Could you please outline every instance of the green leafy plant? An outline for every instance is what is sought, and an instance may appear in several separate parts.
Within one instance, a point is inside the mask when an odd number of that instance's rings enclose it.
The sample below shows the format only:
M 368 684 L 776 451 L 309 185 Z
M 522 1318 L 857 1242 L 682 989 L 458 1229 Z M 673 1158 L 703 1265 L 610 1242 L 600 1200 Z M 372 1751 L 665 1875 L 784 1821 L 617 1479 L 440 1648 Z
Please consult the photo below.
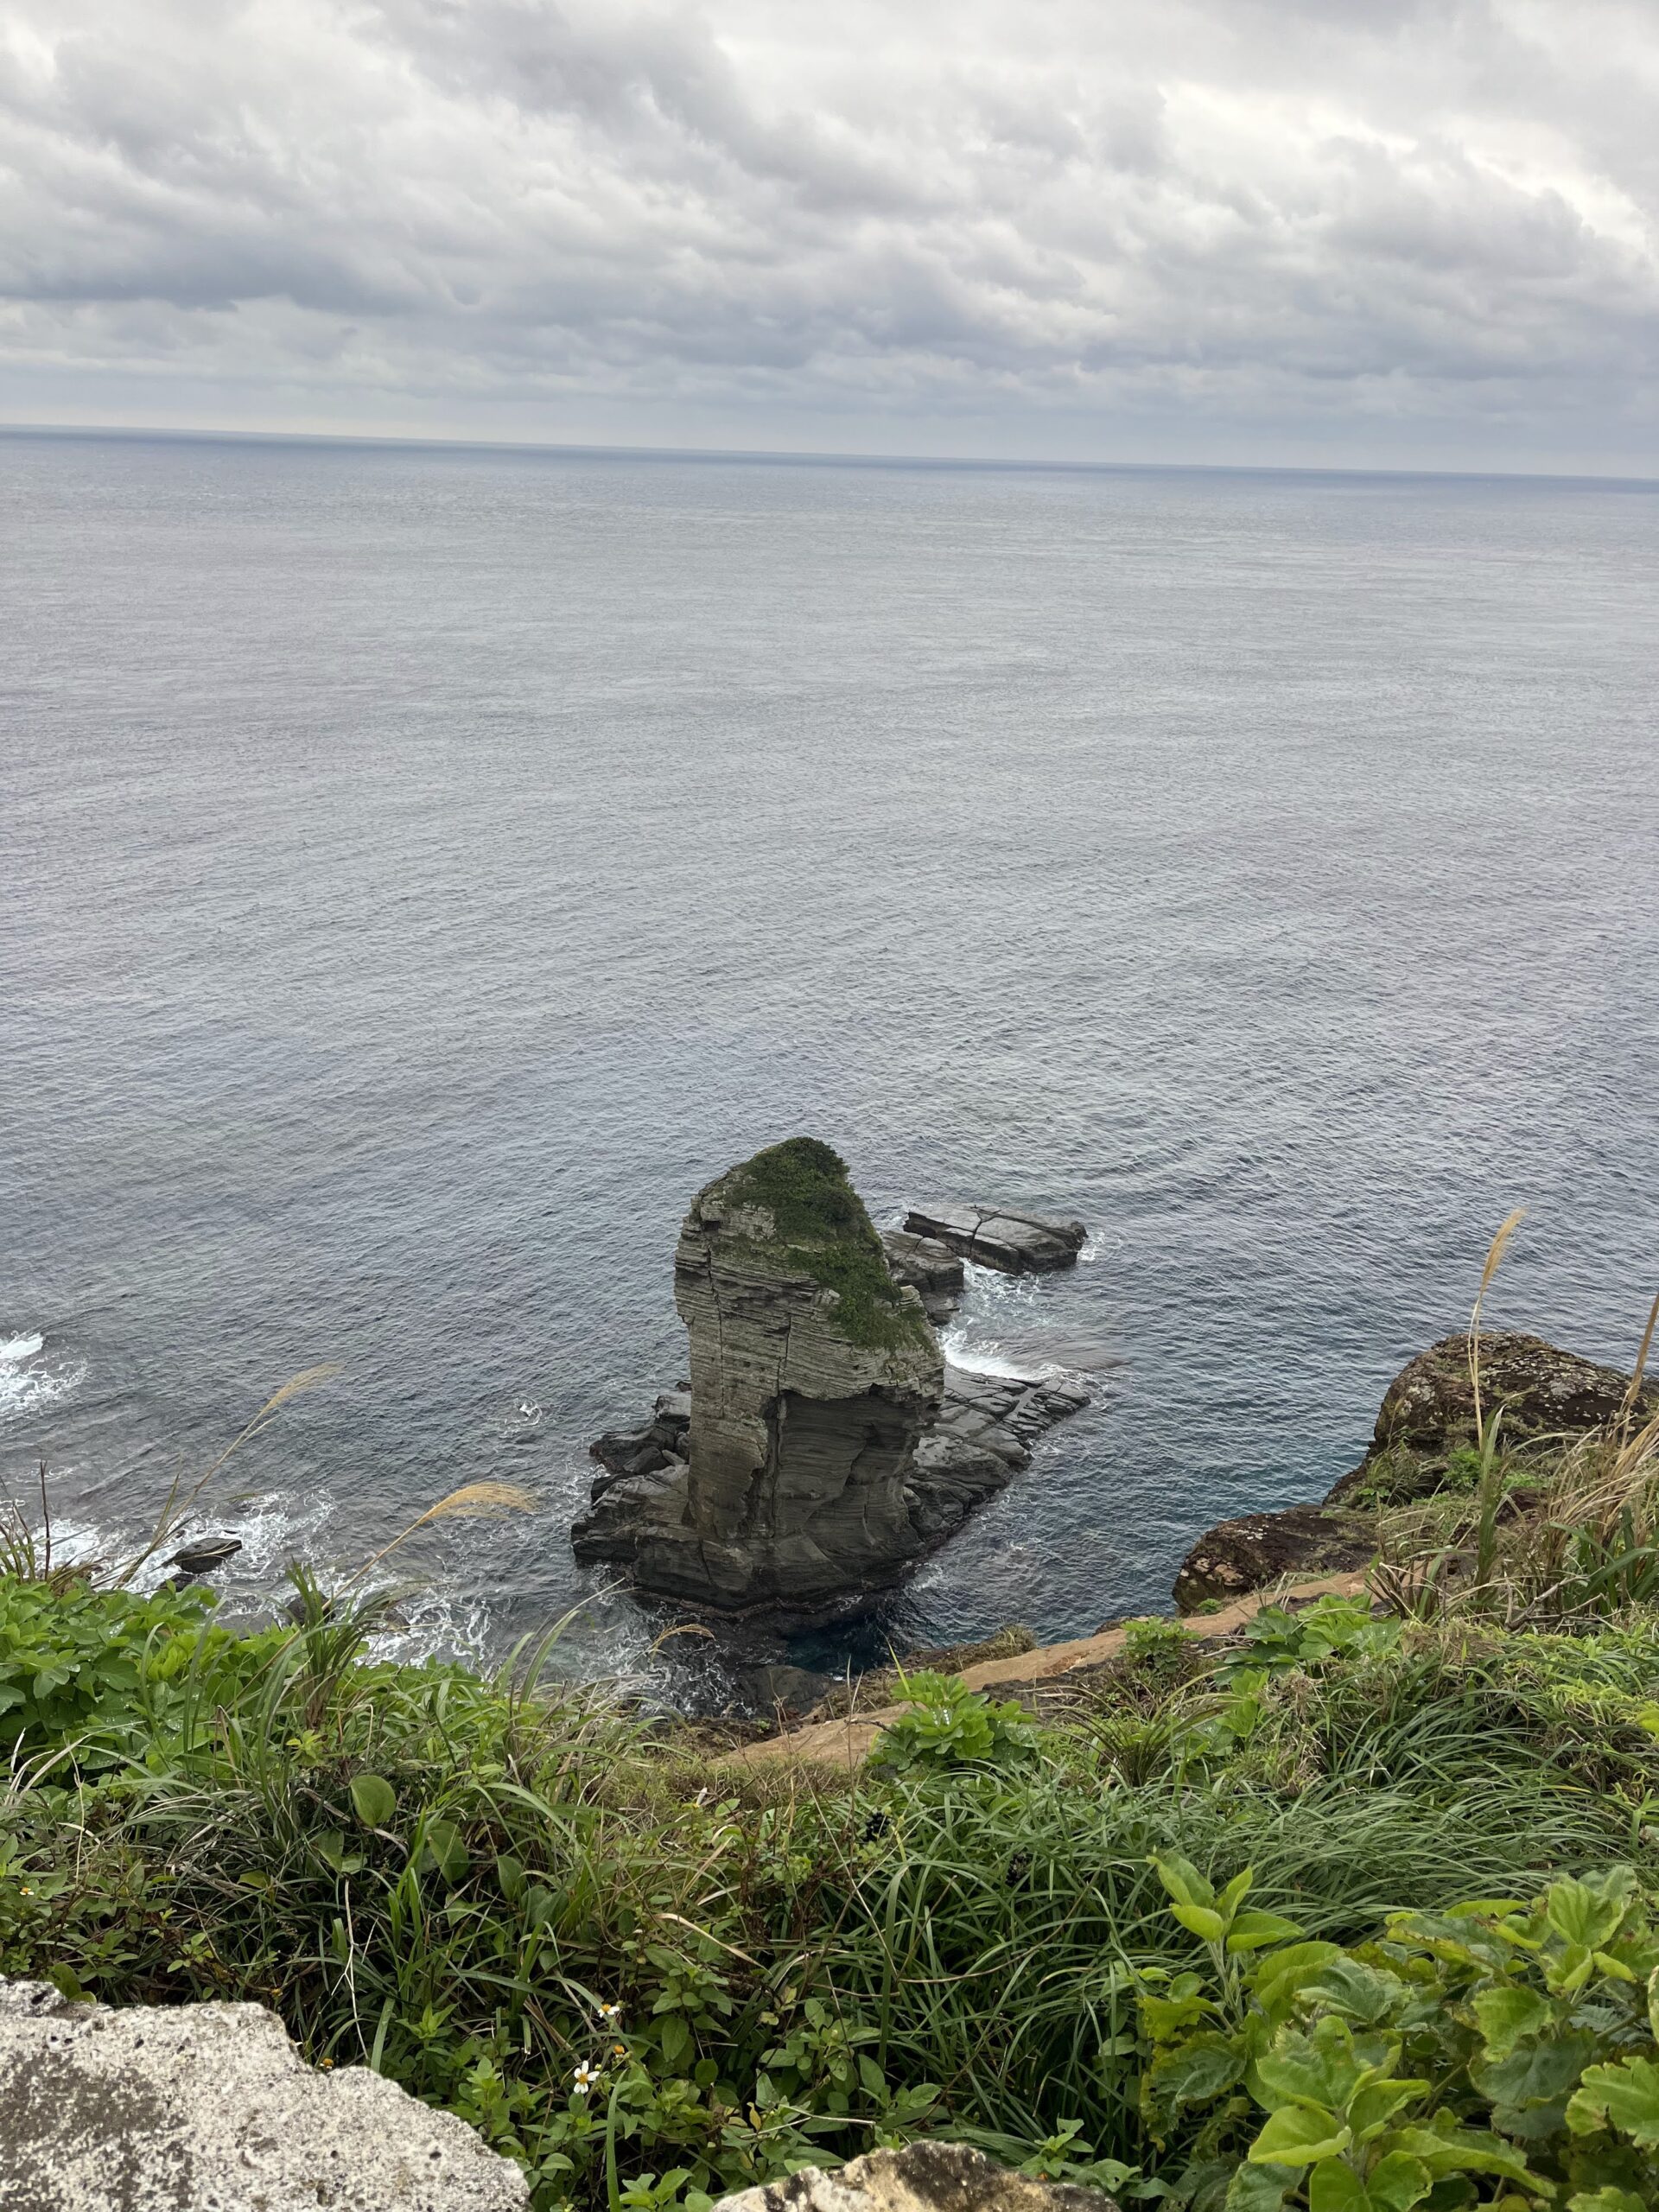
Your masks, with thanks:
M 1262 1606 L 1246 1624 L 1238 1649 L 1224 1656 L 1216 1672 L 1220 1681 L 1236 1681 L 1249 1675 L 1271 1675 L 1292 1670 L 1320 1668 L 1332 1660 L 1376 1657 L 1394 1650 L 1400 1643 L 1402 1624 L 1396 1619 L 1375 1619 L 1364 1601 L 1326 1593 L 1311 1605 L 1295 1611 L 1275 1605 Z
M 0 1748 L 30 1755 L 75 1742 L 83 1764 L 110 1764 L 141 1725 L 152 1726 L 194 1700 L 230 1694 L 255 1675 L 270 1649 L 271 1639 L 238 1638 L 213 1624 L 211 1595 L 193 1591 L 167 1592 L 145 1599 L 74 1583 L 59 1590 L 47 1582 L 0 1578 Z
M 1201 1640 L 1179 1621 L 1156 1615 L 1132 1619 L 1124 1624 L 1123 1656 L 1129 1666 L 1155 1683 L 1172 1683 L 1180 1679 L 1194 1650 L 1201 1649 Z
M 1016 1765 L 1029 1759 L 1037 1749 L 1038 1733 L 1017 1702 L 994 1703 L 956 1678 L 923 1670 L 901 1677 L 904 1713 L 883 1732 L 870 1756 L 874 1765 L 903 1770 Z
M 1309 2212 L 1411 2212 L 1411 2207 L 1567 2202 L 1568 2212 L 1647 2212 L 1659 2202 L 1659 2171 L 1648 2154 L 1659 2145 L 1659 1936 L 1628 1866 L 1555 1882 L 1534 1902 L 1478 1900 L 1441 1913 L 1393 1914 L 1380 1940 L 1347 1950 L 1284 1925 L 1256 1942 L 1268 1920 L 1242 1914 L 1248 1872 L 1219 1891 L 1185 1862 L 1158 1860 L 1174 1916 L 1205 1947 L 1208 1969 L 1141 1975 L 1142 2108 L 1157 2139 L 1183 2144 L 1176 2196 L 1249 2212 L 1304 2204 Z

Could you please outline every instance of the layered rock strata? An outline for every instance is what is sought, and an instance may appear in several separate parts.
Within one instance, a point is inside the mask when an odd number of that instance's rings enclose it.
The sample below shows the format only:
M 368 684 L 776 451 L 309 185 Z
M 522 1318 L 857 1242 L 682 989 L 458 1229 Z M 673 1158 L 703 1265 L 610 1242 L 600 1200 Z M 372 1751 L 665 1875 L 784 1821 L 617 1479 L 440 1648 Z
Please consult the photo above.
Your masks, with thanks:
M 923 1556 L 946 1541 L 1031 1462 L 1031 1446 L 1048 1430 L 1089 1403 L 1088 1392 L 1071 1380 L 988 1376 L 947 1366 L 939 1411 L 917 1443 L 904 1486 L 905 1507 L 914 1538 L 897 1571 L 870 1586 L 865 1594 L 876 1597 Z M 592 1482 L 590 1510 L 572 1526 L 572 1545 L 581 1564 L 634 1567 L 645 1538 L 683 1518 L 689 1478 L 690 1393 L 681 1390 L 660 1395 L 652 1420 L 635 1430 L 609 1431 L 589 1448 L 601 1468 Z M 858 1609 L 849 1602 L 840 1608 L 841 1618 Z
M 880 1239 L 894 1280 L 916 1289 L 930 1318 L 936 1325 L 950 1319 L 957 1310 L 964 1287 L 964 1263 L 961 1256 L 937 1240 L 900 1230 L 883 1230 Z
M 950 1202 L 909 1209 L 903 1226 L 907 1233 L 943 1244 L 968 1261 L 1007 1274 L 1050 1272 L 1074 1265 L 1088 1234 L 1082 1222 L 1057 1220 L 976 1203 Z
M 917 1292 L 895 1281 L 878 1237 L 836 1154 L 813 1141 L 799 1138 L 766 1150 L 703 1188 L 684 1220 L 675 1259 L 675 1301 L 689 1333 L 690 1375 L 681 1461 L 675 1451 L 682 1406 L 660 1401 L 645 1448 L 631 1455 L 622 1483 L 601 1487 L 591 1520 L 628 1521 L 626 1547 L 639 1588 L 727 1612 L 801 1624 L 829 1618 L 899 1577 L 923 1548 L 905 1493 L 917 1444 L 942 1402 L 944 1360 Z M 581 1523 L 574 1535 L 579 1557 L 617 1555 L 600 1533 Z

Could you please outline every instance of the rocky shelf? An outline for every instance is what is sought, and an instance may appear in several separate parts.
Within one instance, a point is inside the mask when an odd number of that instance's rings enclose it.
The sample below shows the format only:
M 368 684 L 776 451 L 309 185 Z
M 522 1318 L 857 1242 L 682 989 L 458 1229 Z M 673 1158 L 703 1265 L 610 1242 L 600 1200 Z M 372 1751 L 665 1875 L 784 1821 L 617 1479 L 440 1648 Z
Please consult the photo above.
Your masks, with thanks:
M 1458 1333 L 1440 1340 L 1410 1360 L 1389 1385 L 1378 1411 L 1370 1444 L 1359 1465 L 1336 1483 L 1322 1501 L 1245 1514 L 1217 1523 L 1194 1542 L 1177 1573 L 1173 1595 L 1183 1612 L 1263 1587 L 1281 1576 L 1358 1567 L 1371 1557 L 1376 1535 L 1370 1509 L 1427 1498 L 1456 1479 L 1457 1456 L 1475 1446 L 1475 1411 L 1468 1336 Z M 1504 1452 L 1521 1469 L 1535 1452 L 1554 1449 L 1625 1417 L 1637 1427 L 1659 1414 L 1659 1387 L 1525 1332 L 1487 1332 L 1479 1342 L 1485 1410 L 1503 1407 Z
M 1051 1272 L 1074 1265 L 1087 1237 L 1084 1223 L 1063 1221 L 977 1203 L 956 1202 L 909 1210 L 904 1232 L 940 1244 L 969 1262 L 1011 1274 Z

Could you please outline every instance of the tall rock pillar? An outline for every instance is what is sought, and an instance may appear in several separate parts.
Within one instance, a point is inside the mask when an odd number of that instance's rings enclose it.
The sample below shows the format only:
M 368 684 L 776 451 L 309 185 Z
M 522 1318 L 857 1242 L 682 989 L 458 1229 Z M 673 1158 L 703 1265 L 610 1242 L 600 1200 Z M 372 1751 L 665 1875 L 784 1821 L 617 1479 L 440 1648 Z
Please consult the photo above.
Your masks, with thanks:
M 756 1611 L 801 1624 L 833 1618 L 896 1580 L 925 1547 L 906 1509 L 906 1485 L 916 1445 L 942 1404 L 942 1352 L 915 1291 L 894 1281 L 880 1242 L 838 1155 L 817 1141 L 798 1138 L 769 1148 L 709 1184 L 696 1197 L 683 1223 L 675 1260 L 676 1304 L 690 1335 L 691 1407 L 683 1517 L 652 1525 L 634 1557 L 638 1586 L 736 1612 Z

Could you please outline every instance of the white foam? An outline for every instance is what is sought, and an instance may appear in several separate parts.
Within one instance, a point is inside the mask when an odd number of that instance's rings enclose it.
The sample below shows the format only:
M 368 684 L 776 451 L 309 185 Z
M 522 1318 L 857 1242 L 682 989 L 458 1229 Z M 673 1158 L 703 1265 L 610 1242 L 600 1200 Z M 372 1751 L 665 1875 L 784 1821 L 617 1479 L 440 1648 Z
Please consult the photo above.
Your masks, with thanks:
M 963 1307 L 940 1333 L 941 1344 L 950 1364 L 971 1373 L 1014 1379 L 1051 1380 L 1068 1371 L 1054 1361 L 1008 1350 L 1007 1332 L 1019 1335 L 1027 1326 L 1039 1326 L 1042 1315 L 1041 1278 L 1035 1275 L 1014 1276 L 969 1262 L 966 1266 Z
M 33 1411 L 70 1395 L 85 1378 L 85 1366 L 54 1371 L 45 1358 L 45 1337 L 38 1332 L 24 1331 L 0 1338 L 0 1421 Z
M 995 1340 L 969 1348 L 953 1329 L 940 1338 L 949 1365 L 970 1374 L 1007 1379 L 1039 1382 L 1056 1380 L 1071 1372 L 1060 1363 L 1051 1360 L 1020 1357 L 1007 1354 Z
M 371 1637 L 366 1648 L 369 1657 L 415 1662 L 429 1658 L 454 1661 L 486 1672 L 491 1661 L 493 1644 L 489 1609 L 484 1600 L 438 1586 L 414 1592 L 398 1592 L 396 1608 L 408 1625 Z

